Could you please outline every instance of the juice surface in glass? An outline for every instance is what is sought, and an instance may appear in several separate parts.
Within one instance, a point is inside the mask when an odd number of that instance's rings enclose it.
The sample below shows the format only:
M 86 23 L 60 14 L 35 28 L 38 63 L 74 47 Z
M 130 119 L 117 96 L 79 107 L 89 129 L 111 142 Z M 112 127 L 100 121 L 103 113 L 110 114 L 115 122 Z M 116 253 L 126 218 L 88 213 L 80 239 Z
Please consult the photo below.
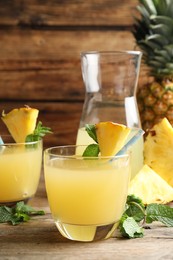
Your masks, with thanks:
M 45 155 L 45 164 L 44 162 L 46 188 L 51 211 L 56 224 L 61 234 L 70 239 L 81 241 L 92 241 L 102 238 L 106 238 L 110 236 L 117 225 L 123 212 L 126 200 L 130 172 L 129 157 L 126 155 L 111 162 L 107 159 L 93 158 L 92 159 L 79 157 L 78 160 L 76 157 L 68 158 L 57 158 L 55 157 L 49 160 L 47 155 Z
M 35 194 L 38 184 L 40 176 L 41 167 L 42 159 L 42 144 L 40 140 L 39 142 L 29 143 L 25 146 L 25 144 L 21 144 L 3 145 L 0 146 L 0 204 L 6 204 L 16 202 L 22 200 L 26 200 L 30 198 Z
M 137 174 L 142 167 L 143 165 L 143 136 L 141 136 L 137 142 L 131 146 L 132 147 L 128 150 L 131 151 L 131 179 Z M 76 141 L 76 145 L 80 145 L 85 144 L 83 145 L 88 145 L 92 143 L 94 143 L 94 141 L 88 134 L 85 129 L 85 127 L 83 127 L 78 129 L 77 137 Z M 132 131 L 129 135 L 129 139 L 133 136 L 133 132 Z M 81 150 L 80 152 L 82 155 L 82 150 Z M 81 149 L 82 149 L 82 147 L 81 145 Z

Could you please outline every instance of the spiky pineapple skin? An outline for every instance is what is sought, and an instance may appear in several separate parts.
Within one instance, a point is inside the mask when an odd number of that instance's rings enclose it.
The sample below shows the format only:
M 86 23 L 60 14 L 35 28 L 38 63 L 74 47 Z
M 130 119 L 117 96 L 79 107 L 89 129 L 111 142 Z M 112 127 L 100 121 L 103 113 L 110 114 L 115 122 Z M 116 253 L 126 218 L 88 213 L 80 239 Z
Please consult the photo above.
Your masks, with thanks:
M 139 110 L 141 120 L 142 128 L 145 130 L 151 129 L 153 126 L 159 122 L 165 117 L 168 119 L 172 126 L 173 126 L 173 82 L 168 79 L 166 79 L 159 82 L 158 80 L 151 83 L 145 85 L 138 89 L 137 95 L 137 99 Z

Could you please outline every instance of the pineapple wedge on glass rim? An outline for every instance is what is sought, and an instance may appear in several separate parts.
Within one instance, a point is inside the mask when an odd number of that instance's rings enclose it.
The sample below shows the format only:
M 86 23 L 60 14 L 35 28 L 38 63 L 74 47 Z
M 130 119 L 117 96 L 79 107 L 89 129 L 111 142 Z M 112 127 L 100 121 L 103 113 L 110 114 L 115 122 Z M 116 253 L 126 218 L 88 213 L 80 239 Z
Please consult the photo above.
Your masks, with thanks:
M 95 125 L 96 132 L 98 144 L 99 144 L 100 151 L 102 156 L 112 156 L 116 154 L 124 145 L 131 130 L 130 128 L 122 124 L 115 123 L 108 121 L 106 122 L 100 122 L 96 124 Z
M 144 163 L 146 164 L 164 179 L 169 185 L 173 187 L 173 128 L 169 122 L 165 117 L 164 119 L 153 127 L 149 132 L 146 138 L 144 145 Z
M 173 126 L 173 36 L 173 0 L 162 0 L 158 1 L 152 0 L 139 0 L 139 4 L 136 8 L 137 12 L 134 16 L 135 18 L 133 26 L 133 33 L 137 45 L 143 53 L 142 61 L 146 65 L 149 71 L 148 75 L 149 83 L 142 85 L 138 88 L 137 97 L 142 126 L 143 129 L 146 130 L 151 128 L 164 117 L 168 118 L 168 119 Z
M 8 129 L 8 130 L 15 141 L 17 143 L 21 143 L 25 142 L 26 136 L 33 133 L 35 129 L 39 110 L 35 109 L 36 108 L 31 108 L 28 106 L 16 109 L 14 109 L 5 115 L 5 112 L 3 110 L 1 119 L 5 124 Z

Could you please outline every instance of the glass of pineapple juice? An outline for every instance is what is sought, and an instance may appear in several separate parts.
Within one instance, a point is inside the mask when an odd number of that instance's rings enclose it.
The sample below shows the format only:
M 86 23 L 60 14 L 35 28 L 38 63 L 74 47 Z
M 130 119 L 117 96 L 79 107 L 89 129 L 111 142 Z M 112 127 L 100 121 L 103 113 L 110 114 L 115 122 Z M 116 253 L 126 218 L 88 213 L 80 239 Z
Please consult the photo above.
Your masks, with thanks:
M 82 241 L 94 241 L 109 238 L 114 232 L 123 213 L 127 196 L 128 185 L 131 171 L 130 162 L 130 155 L 126 154 L 122 156 L 112 157 L 83 157 L 78 155 L 81 150 L 81 146 L 72 145 L 70 146 L 59 146 L 46 149 L 44 153 L 44 169 L 46 189 L 51 212 L 56 225 L 60 233 L 65 237 L 71 240 Z M 82 146 L 84 150 L 87 146 Z
M 19 201 L 26 201 L 35 195 L 38 185 L 40 176 L 42 161 L 42 140 L 32 142 L 22 143 L 15 143 L 10 136 L 2 136 L 4 144 L 0 144 L 0 205 L 12 205 Z

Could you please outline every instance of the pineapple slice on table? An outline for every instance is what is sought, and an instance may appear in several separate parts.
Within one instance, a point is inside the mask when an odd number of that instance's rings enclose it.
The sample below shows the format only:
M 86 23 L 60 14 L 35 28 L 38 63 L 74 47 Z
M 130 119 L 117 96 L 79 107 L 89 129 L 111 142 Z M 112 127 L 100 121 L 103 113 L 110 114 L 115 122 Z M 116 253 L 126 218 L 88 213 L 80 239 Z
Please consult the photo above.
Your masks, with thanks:
M 111 122 L 100 122 L 95 125 L 96 131 L 97 140 L 99 145 L 100 151 L 102 156 L 112 156 L 116 154 L 124 145 L 131 130 L 131 129 L 126 126 L 125 125 Z
M 2 119 L 9 131 L 15 141 L 15 142 L 20 143 L 25 142 L 26 136 L 33 133 L 35 129 L 39 110 L 27 106 L 18 109 L 14 109 L 7 114 L 6 115 L 4 111 L 2 114 Z
M 149 167 L 149 166 L 145 165 L 143 167 L 130 183 L 129 186 L 128 192 L 129 194 L 133 194 L 141 198 L 144 204 L 156 203 L 161 204 L 165 204 L 173 200 L 173 188 L 163 179 L 154 171 Z
M 165 117 L 162 121 L 157 124 L 150 130 L 148 135 L 144 144 L 144 162 L 149 166 L 163 178 L 167 183 L 173 187 L 173 129 L 171 125 Z

